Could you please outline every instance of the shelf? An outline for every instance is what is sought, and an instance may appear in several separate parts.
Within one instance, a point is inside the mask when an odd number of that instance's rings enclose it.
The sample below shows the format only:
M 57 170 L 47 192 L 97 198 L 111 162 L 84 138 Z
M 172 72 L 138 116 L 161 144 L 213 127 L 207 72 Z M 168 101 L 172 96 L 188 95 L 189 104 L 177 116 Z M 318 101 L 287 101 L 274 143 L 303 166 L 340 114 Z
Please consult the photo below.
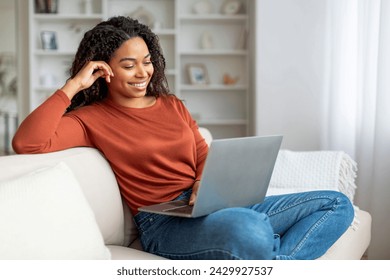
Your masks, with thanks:
M 165 74 L 168 75 L 177 75 L 177 71 L 174 69 L 166 69 Z
M 34 14 L 34 19 L 40 21 L 56 21 L 79 20 L 101 20 L 105 17 L 104 16 L 103 14 Z
M 185 21 L 203 21 L 207 20 L 214 21 L 244 21 L 248 19 L 247 15 L 241 14 L 243 15 L 228 15 L 216 14 L 198 15 L 189 14 L 185 15 L 181 15 L 178 20 Z
M 153 30 L 153 32 L 159 36 L 175 36 L 176 34 L 176 30 L 174 29 L 160 29 L 156 30 Z
M 74 51 L 70 51 L 52 50 L 47 50 L 39 49 L 41 50 L 36 50 L 34 51 L 34 55 L 39 56 L 71 56 L 75 55 L 75 53 Z
M 245 85 L 224 85 L 214 84 L 212 85 L 181 85 L 181 89 L 185 91 L 206 91 L 204 90 L 211 91 L 230 91 L 243 90 L 247 90 L 247 86 Z
M 248 52 L 245 50 L 227 50 L 215 49 L 211 49 L 209 50 L 189 50 L 180 52 L 180 55 L 197 55 L 195 56 L 202 55 L 210 55 L 214 56 L 216 55 L 220 56 L 229 55 L 236 55 L 243 56 L 247 55 Z
M 60 89 L 58 88 L 62 86 L 59 86 L 58 87 L 52 86 L 50 87 L 46 86 L 38 86 L 33 89 L 35 90 L 42 93 L 53 93 L 58 89 Z

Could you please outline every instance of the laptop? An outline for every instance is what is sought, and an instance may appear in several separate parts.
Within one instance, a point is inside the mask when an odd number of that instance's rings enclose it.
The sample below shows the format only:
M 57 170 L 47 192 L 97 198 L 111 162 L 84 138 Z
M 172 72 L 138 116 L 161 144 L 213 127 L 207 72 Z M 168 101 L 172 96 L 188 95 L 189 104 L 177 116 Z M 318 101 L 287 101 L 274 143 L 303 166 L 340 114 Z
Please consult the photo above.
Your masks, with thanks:
M 198 191 L 197 198 L 193 206 L 188 205 L 188 200 L 178 200 L 140 207 L 138 211 L 168 215 L 193 218 L 207 215 L 218 210 L 231 207 L 243 207 L 263 202 L 266 194 L 283 137 L 279 135 L 271 136 L 256 136 L 213 140 L 210 145 Z

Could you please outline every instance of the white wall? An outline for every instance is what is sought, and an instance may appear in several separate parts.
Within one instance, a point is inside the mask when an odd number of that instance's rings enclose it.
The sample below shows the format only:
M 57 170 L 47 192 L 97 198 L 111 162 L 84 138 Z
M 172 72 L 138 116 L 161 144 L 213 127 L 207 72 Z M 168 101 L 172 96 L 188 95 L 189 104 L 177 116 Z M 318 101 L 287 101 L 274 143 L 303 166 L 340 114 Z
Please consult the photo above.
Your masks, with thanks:
M 4 0 L 0 0 L 0 32 L 1 36 L 0 45 L 0 52 L 8 52 L 15 53 L 15 47 L 16 43 L 15 34 L 16 25 L 15 16 L 15 5 L 14 1 Z
M 0 0 L 0 34 L 1 38 L 0 43 L 0 55 L 2 54 L 15 56 L 17 52 L 16 51 L 16 31 L 15 8 L 15 2 L 7 0 Z M 9 143 L 6 144 L 6 142 L 10 142 L 10 138 L 5 136 L 6 119 L 5 119 L 3 114 L 0 114 L 0 155 L 4 153 L 12 150 Z M 3 96 L 0 100 L 0 111 L 15 112 L 17 104 L 15 99 L 6 98 Z M 15 126 L 15 122 L 12 117 L 8 122 L 10 136 L 14 133 Z M 11 81 L 15 74 L 8 70 L 8 74 L 5 79 L 8 84 Z
M 324 131 L 326 131 L 322 96 L 328 85 L 324 82 L 329 79 L 326 75 L 327 64 L 325 58 L 330 50 L 327 46 L 327 1 L 299 0 L 258 0 L 256 7 L 257 16 L 256 31 L 256 91 L 256 100 L 255 133 L 259 135 L 270 134 L 281 134 L 285 136 L 282 148 L 296 150 L 317 150 L 324 146 L 322 140 Z M 370 212 L 373 219 L 371 246 L 368 251 L 368 258 L 377 259 L 387 258 L 389 253 L 386 249 L 389 243 L 388 222 L 388 213 L 386 206 L 386 199 L 389 195 L 388 183 L 382 186 L 372 178 L 367 185 L 373 184 L 371 188 L 364 189 L 357 187 L 357 205 Z M 375 169 L 376 173 L 387 174 L 388 166 L 382 165 Z M 366 207 L 372 203 L 373 207 Z
M 299 0 L 292 1 L 278 0 L 259 0 L 257 4 L 257 26 L 256 42 L 257 48 L 256 63 L 257 67 L 256 74 L 256 105 L 255 130 L 257 135 L 272 134 L 284 134 L 283 148 L 295 150 L 317 150 L 320 145 L 322 111 L 320 95 L 323 90 L 324 71 L 325 29 L 325 1 Z

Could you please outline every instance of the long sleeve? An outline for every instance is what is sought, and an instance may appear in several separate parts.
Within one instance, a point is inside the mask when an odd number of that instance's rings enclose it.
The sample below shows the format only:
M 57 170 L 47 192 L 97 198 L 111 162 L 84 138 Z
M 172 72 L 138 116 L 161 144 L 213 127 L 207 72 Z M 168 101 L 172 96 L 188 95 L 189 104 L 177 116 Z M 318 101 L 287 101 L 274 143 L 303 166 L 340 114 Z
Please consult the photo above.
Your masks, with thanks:
M 181 112 L 186 122 L 188 122 L 191 129 L 194 135 L 196 146 L 196 176 L 195 180 L 201 180 L 201 178 L 203 171 L 206 159 L 208 152 L 208 146 L 202 135 L 201 135 L 199 131 L 199 127 L 195 120 L 192 117 L 190 113 L 183 103 L 182 102 L 178 102 L 179 111 Z
M 50 97 L 30 114 L 20 125 L 12 141 L 13 149 L 18 153 L 42 153 L 56 151 L 78 146 L 91 146 L 90 142 L 81 123 L 75 118 L 64 115 L 66 108 L 70 105 L 70 101 L 63 91 L 58 90 Z

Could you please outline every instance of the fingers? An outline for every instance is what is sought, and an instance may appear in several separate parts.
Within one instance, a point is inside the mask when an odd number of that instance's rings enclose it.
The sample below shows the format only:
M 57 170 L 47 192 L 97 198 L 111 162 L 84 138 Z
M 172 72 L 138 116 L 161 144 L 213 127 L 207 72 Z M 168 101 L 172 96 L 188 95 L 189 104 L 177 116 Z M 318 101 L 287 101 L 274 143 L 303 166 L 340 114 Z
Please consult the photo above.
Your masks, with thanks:
M 106 79 L 107 82 L 110 82 L 110 78 L 115 75 L 114 74 L 111 68 L 106 62 L 102 61 L 92 61 L 88 63 L 90 63 L 92 68 L 93 68 L 94 73 L 93 75 L 97 78 L 101 77 Z
M 199 187 L 200 183 L 200 181 L 195 181 L 192 187 L 192 193 L 190 197 L 189 204 L 190 205 L 194 205 L 194 204 L 196 200 Z
M 109 74 L 107 74 L 107 72 L 103 70 L 97 70 L 99 71 L 95 71 L 92 75 L 94 78 L 94 80 L 97 80 L 99 78 L 104 78 L 108 84 L 109 83 L 111 82 L 111 75 Z
M 81 70 L 76 74 L 74 78 L 68 80 L 67 83 L 61 88 L 68 96 L 71 100 L 75 94 L 84 89 L 88 88 L 99 78 L 104 78 L 108 84 L 111 82 L 111 78 L 114 74 L 110 66 L 106 62 L 102 61 L 90 61 L 85 63 Z
M 111 82 L 111 77 L 115 76 L 111 68 L 106 62 L 102 61 L 88 61 L 77 74 L 74 79 L 79 86 L 78 90 L 80 90 L 85 89 L 89 87 L 99 78 L 104 78 L 108 84 L 109 83 Z
M 190 197 L 189 204 L 190 205 L 194 205 L 194 204 L 196 200 L 196 194 L 194 193 L 192 193 Z

